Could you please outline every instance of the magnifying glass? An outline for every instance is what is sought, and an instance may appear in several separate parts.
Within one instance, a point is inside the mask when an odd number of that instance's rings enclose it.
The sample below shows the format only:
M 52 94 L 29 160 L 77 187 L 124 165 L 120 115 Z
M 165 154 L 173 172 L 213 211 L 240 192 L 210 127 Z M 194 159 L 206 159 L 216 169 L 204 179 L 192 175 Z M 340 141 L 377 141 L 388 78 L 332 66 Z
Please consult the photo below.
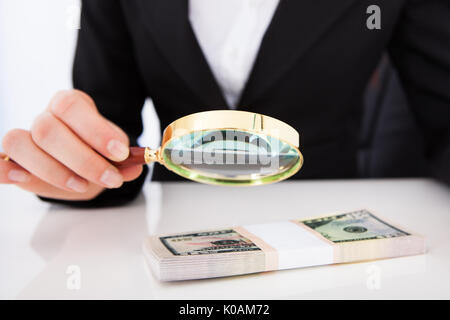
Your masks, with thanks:
M 161 147 L 156 149 L 136 147 L 130 147 L 130 156 L 122 162 L 113 162 L 118 167 L 125 167 L 140 164 L 157 162 L 163 165 L 168 169 L 185 178 L 206 184 L 239 186 L 268 184 L 286 179 L 298 172 L 303 164 L 303 157 L 299 149 L 299 134 L 294 128 L 283 122 L 274 118 L 260 114 L 250 112 L 233 110 L 214 110 L 187 115 L 173 122 L 164 129 Z

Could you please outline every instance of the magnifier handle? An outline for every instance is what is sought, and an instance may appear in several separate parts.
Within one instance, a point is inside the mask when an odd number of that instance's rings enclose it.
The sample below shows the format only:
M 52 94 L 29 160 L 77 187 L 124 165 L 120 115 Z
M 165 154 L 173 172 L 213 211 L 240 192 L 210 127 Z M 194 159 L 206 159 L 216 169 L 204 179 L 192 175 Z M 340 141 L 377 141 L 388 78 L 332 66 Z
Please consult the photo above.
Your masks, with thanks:
M 146 154 L 148 148 L 142 147 L 130 147 L 129 150 L 129 154 L 128 158 L 123 161 L 119 162 L 110 161 L 112 164 L 118 168 L 124 168 L 133 166 L 138 165 L 142 165 L 147 163 Z M 3 160 L 8 161 L 15 163 L 14 160 L 10 159 L 7 155 Z
M 130 147 L 129 150 L 129 154 L 128 158 L 120 162 L 109 161 L 118 168 L 125 168 L 137 165 L 142 165 L 147 163 L 148 162 L 154 160 L 150 158 L 150 159 L 147 160 L 148 154 L 151 153 L 151 150 L 145 147 Z M 3 160 L 8 161 L 15 163 L 15 161 L 7 156 L 6 155 L 3 159 Z
M 128 158 L 120 162 L 115 162 L 111 161 L 112 164 L 118 168 L 124 168 L 133 166 L 146 164 L 146 156 L 145 158 L 146 148 L 144 147 L 130 147 L 129 150 L 130 150 Z

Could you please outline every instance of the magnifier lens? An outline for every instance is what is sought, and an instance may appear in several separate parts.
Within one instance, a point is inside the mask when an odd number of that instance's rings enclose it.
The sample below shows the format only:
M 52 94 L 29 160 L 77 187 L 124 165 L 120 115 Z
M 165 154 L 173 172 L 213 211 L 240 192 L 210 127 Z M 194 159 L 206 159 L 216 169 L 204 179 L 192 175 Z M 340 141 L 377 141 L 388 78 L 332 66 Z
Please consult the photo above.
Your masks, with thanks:
M 296 172 L 301 165 L 302 160 L 298 150 L 287 143 L 267 135 L 237 130 L 227 129 L 225 130 L 209 130 L 192 132 L 170 140 L 165 145 L 162 154 L 165 165 L 170 169 L 187 178 L 202 182 L 220 184 L 247 185 L 274 182 L 285 178 Z

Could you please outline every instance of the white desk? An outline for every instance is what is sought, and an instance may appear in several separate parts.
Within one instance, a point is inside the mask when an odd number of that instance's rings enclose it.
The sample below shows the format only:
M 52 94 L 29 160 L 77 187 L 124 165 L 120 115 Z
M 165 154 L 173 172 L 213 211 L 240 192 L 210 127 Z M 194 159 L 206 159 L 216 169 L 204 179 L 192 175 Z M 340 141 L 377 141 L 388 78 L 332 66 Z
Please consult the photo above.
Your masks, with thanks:
M 202 299 L 356 298 L 450 298 L 450 189 L 432 180 L 374 180 L 285 182 L 269 186 L 248 188 L 215 187 L 192 183 L 148 183 L 138 200 L 126 207 L 110 209 L 82 210 L 50 205 L 14 187 L 0 186 L 1 213 L 0 218 L 0 298 L 59 298 L 68 299 L 91 298 Z M 206 280 L 164 283 L 158 281 L 149 273 L 141 251 L 141 243 L 147 234 L 202 230 L 201 229 L 298 218 L 319 214 L 349 211 L 366 207 L 413 231 L 427 237 L 428 251 L 426 255 L 360 263 L 316 267 Z M 79 266 L 81 285 L 80 290 L 68 290 L 66 269 L 72 265 Z

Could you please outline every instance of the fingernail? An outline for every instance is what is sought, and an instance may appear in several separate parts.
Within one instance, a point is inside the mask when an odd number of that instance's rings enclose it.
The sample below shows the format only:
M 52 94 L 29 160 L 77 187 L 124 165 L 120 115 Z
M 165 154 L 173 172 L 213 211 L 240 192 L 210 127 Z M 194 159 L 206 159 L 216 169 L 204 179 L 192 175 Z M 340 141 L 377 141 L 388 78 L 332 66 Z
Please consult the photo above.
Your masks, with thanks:
M 88 187 L 86 182 L 76 177 L 71 177 L 67 180 L 66 185 L 67 187 L 72 190 L 76 192 L 83 193 L 87 191 L 87 187 Z
M 121 142 L 117 140 L 112 140 L 108 142 L 107 148 L 108 150 L 115 159 L 117 161 L 122 161 L 124 160 L 128 157 L 129 153 L 129 149 L 126 145 Z
M 30 179 L 29 175 L 25 171 L 14 169 L 13 169 L 8 172 L 8 179 L 14 182 L 23 183 L 29 181 Z
M 122 176 L 119 173 L 112 169 L 107 169 L 102 175 L 100 179 L 100 181 L 110 188 L 116 188 L 121 186 L 123 182 Z

